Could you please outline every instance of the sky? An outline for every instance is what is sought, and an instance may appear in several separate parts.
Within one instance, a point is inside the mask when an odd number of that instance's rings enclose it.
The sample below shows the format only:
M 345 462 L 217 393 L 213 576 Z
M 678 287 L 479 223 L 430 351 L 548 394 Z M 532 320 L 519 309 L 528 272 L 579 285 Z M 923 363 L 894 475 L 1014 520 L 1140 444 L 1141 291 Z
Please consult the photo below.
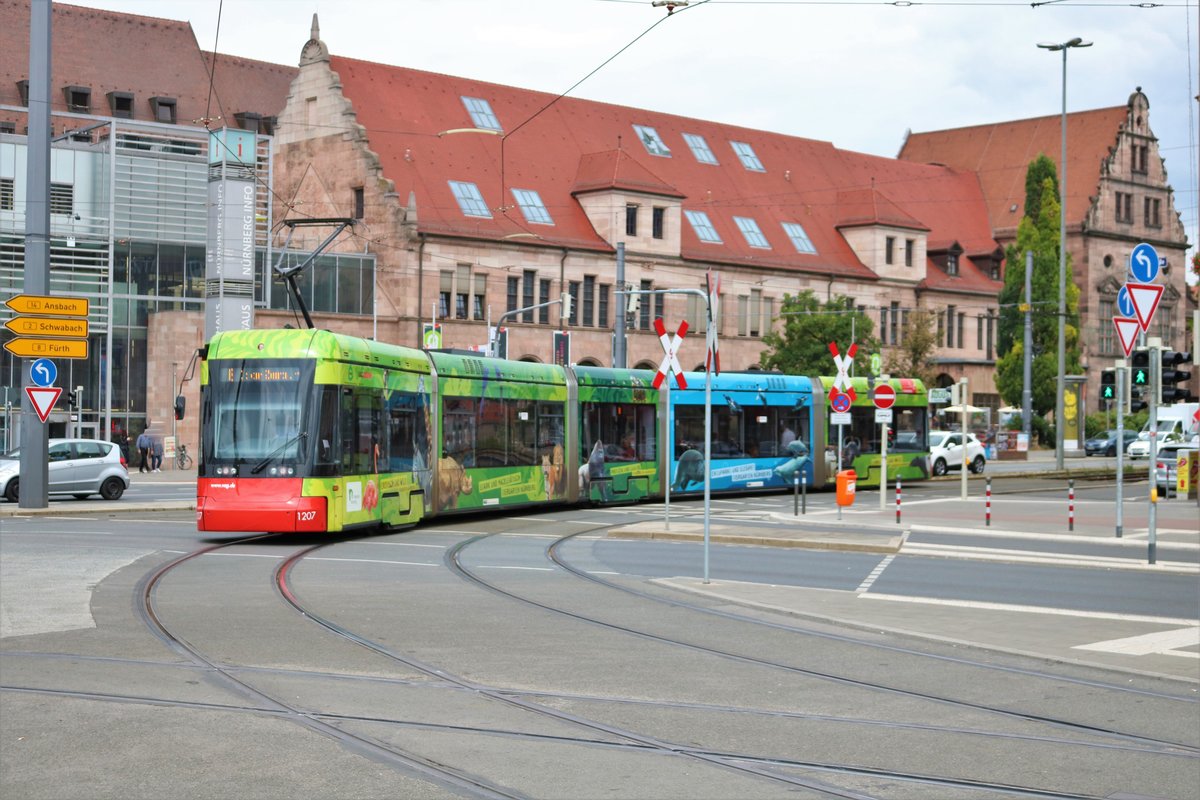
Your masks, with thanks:
M 647 0 L 78 0 L 72 4 L 189 21 L 202 49 L 295 66 L 316 12 L 322 39 L 334 54 L 559 94 L 598 68 L 570 95 L 828 141 L 840 148 L 894 158 L 906 134 L 1062 113 L 1062 54 L 1035 46 L 1080 37 L 1094 45 L 1067 52 L 1067 112 L 1123 105 L 1139 85 L 1150 100 L 1150 119 L 1193 253 L 1200 236 L 1197 182 L 1200 128 L 1196 96 L 1200 91 L 1200 0 L 1164 0 L 1147 9 L 1132 0 L 916 0 L 910 5 L 880 0 L 695 0 L 671 14 Z

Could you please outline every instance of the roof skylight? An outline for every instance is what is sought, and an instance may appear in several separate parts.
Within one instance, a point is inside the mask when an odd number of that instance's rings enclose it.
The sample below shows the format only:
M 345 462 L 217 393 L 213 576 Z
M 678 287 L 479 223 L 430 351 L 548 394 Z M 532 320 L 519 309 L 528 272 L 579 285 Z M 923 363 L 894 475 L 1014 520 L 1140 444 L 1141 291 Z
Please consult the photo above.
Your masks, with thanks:
M 810 239 L 801 225 L 793 222 L 782 222 L 782 226 L 785 232 L 789 237 L 799 253 L 808 254 L 816 254 L 816 250 Z
M 736 141 L 731 141 L 731 145 L 742 164 L 747 170 L 765 172 L 765 169 L 762 163 L 758 158 L 750 144 Z
M 448 181 L 450 187 L 465 216 L 491 218 L 492 215 L 476 185 L 470 182 Z
M 654 128 L 646 126 L 636 125 L 632 125 L 639 139 L 646 149 L 649 154 L 664 157 L 671 157 L 670 150 Z
M 489 103 L 486 99 L 463 96 L 461 98 L 475 126 L 482 129 L 501 131 L 502 128 Z
M 734 220 L 746 239 L 748 244 L 752 247 L 770 249 L 770 245 L 755 220 L 751 218 L 741 217 L 734 216 Z
M 554 223 L 538 192 L 533 190 L 528 190 L 513 188 L 512 192 L 523 214 L 528 222 L 549 225 L 553 225 Z
M 706 212 L 698 211 L 685 210 L 684 213 L 697 236 L 702 241 L 712 243 L 722 243 L 722 240 L 710 221 Z
M 719 163 L 703 136 L 694 134 L 683 133 L 683 138 L 690 148 L 697 161 L 701 163 L 716 165 Z

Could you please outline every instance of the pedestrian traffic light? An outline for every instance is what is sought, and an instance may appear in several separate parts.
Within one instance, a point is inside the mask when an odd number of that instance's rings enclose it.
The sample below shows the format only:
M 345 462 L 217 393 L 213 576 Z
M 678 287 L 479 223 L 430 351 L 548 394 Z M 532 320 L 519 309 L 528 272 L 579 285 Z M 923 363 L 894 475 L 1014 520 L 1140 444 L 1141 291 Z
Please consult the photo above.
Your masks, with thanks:
M 1150 365 L 1150 352 L 1148 348 L 1138 348 L 1132 353 L 1130 379 L 1130 385 L 1134 390 L 1149 387 L 1151 382 Z
M 1101 409 L 1106 410 L 1110 409 L 1114 406 L 1117 399 L 1116 374 L 1116 369 L 1103 369 L 1101 375 L 1100 404 Z
M 1192 363 L 1192 355 L 1188 352 L 1172 351 L 1164 348 L 1160 353 L 1162 369 L 1159 391 L 1159 403 L 1164 404 L 1170 404 L 1189 400 L 1190 393 L 1187 387 L 1178 385 L 1188 382 L 1191 377 L 1191 372 L 1179 368 L 1184 365 Z
M 632 316 L 637 314 L 640 308 L 640 295 L 631 291 L 627 296 L 628 300 L 627 309 L 627 314 Z

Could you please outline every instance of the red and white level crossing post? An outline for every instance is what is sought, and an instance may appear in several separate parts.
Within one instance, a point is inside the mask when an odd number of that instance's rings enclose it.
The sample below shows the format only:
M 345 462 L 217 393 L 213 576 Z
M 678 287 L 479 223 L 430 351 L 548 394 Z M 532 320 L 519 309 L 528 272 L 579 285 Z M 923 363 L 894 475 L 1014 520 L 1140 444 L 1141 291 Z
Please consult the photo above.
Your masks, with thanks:
M 986 478 L 986 493 L 985 516 L 985 527 L 990 527 L 991 519 L 991 480 L 990 476 Z
M 895 502 L 896 524 L 901 524 L 901 479 L 897 476 L 895 495 Z
M 1075 497 L 1074 490 L 1074 480 L 1070 479 L 1068 482 L 1068 515 L 1069 531 L 1074 531 L 1074 501 Z

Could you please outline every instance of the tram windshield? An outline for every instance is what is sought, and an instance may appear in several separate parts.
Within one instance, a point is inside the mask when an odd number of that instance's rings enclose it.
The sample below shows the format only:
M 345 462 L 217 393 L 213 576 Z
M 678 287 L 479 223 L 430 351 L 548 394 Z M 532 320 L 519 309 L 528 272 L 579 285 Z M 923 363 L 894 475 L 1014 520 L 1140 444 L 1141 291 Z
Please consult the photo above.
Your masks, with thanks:
M 232 464 L 249 464 L 257 468 L 273 465 L 294 465 L 304 460 L 309 444 L 304 425 L 306 401 L 312 381 L 312 363 L 298 360 L 223 360 L 210 363 L 207 391 L 208 423 L 204 432 L 204 462 L 209 465 Z

